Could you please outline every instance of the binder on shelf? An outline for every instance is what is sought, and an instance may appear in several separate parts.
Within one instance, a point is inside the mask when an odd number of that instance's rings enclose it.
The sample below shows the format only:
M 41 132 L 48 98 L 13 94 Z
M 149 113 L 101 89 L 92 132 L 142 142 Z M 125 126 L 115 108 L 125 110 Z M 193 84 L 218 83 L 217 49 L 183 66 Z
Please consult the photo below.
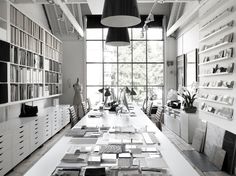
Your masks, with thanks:
M 8 101 L 8 85 L 6 84 L 0 84 L 0 93 L 1 91 L 0 96 L 0 104 L 5 103 L 9 102 Z
M 7 63 L 1 62 L 0 63 L 0 83 L 7 83 Z
M 0 61 L 2 61 L 9 62 L 10 60 L 10 44 L 8 42 L 0 40 L 0 54 L 1 52 L 0 57 Z

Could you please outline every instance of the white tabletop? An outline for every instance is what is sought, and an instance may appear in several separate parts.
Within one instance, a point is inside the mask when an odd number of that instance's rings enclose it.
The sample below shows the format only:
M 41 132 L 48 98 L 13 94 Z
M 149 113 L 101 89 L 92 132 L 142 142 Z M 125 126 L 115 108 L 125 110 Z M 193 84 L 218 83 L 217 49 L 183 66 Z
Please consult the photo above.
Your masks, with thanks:
M 136 117 L 130 117 L 127 115 L 122 114 L 117 116 L 117 115 L 113 113 L 109 113 L 108 111 L 104 112 L 103 117 L 99 118 L 89 118 L 87 114 L 82 120 L 78 122 L 76 126 L 80 126 L 84 125 L 91 126 L 111 126 L 109 127 L 118 126 L 124 126 L 133 125 L 137 129 L 143 129 L 147 128 L 147 130 L 155 132 L 158 139 L 161 145 L 160 145 L 159 149 L 171 172 L 172 176 L 200 176 L 197 172 L 188 162 L 177 149 L 162 132 L 158 130 L 158 129 L 140 109 L 136 107 L 135 109 Z M 38 161 L 24 176 L 50 176 L 53 171 L 55 170 L 56 166 L 60 163 L 61 159 L 72 144 L 70 143 L 71 137 L 63 137 Z

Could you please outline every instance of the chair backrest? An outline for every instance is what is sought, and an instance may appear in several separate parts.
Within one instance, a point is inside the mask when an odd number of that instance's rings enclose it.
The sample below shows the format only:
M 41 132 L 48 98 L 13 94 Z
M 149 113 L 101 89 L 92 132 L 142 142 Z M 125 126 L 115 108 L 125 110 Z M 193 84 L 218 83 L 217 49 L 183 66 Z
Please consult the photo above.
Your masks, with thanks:
M 84 116 L 88 113 L 87 102 L 88 101 L 83 101 L 81 105 L 82 105 L 83 116 Z
M 157 109 L 156 114 L 152 115 L 152 119 L 154 123 L 155 123 L 158 128 L 158 129 L 162 131 L 162 125 L 164 113 L 164 108 L 161 106 L 160 105 Z
M 75 108 L 74 106 L 70 106 L 69 110 L 70 112 L 70 117 L 71 129 L 79 120 L 79 118 L 76 113 Z
M 151 113 L 153 102 L 151 101 L 147 101 L 146 115 L 149 116 L 151 115 Z
M 146 114 L 147 103 L 147 99 L 144 99 L 142 107 L 142 111 Z
M 89 98 L 86 99 L 87 103 L 87 109 L 89 112 L 92 108 L 91 102 Z

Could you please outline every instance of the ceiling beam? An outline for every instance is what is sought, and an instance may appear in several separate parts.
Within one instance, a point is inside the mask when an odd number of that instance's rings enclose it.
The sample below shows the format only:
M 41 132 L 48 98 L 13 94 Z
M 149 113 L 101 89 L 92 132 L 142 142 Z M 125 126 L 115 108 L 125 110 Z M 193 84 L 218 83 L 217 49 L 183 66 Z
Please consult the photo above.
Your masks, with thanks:
M 73 26 L 77 32 L 78 32 L 81 37 L 85 36 L 84 35 L 83 29 L 81 27 L 75 18 L 72 14 L 68 7 L 60 0 L 54 0 L 55 3 L 60 7 L 64 14 Z

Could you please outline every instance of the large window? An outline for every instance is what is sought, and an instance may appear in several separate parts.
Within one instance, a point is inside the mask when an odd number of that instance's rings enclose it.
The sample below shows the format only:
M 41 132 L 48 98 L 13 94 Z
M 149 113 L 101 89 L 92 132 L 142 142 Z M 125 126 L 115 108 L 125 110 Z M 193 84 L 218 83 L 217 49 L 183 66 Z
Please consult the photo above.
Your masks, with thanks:
M 107 28 L 88 28 L 87 31 L 87 97 L 91 98 L 91 103 L 95 104 L 102 100 L 103 95 L 97 91 L 104 87 L 110 87 L 113 93 L 117 98 L 122 88 L 127 86 L 134 89 L 137 94 L 138 95 L 126 97 L 130 100 L 136 101 L 138 104 L 142 104 L 143 100 L 148 97 L 153 97 L 158 104 L 162 104 L 162 100 L 164 83 L 164 58 L 163 53 L 164 53 L 163 30 L 162 28 L 149 28 L 143 37 L 141 37 L 141 28 L 130 28 L 129 31 L 131 42 L 130 46 L 114 47 L 106 45 L 105 40 L 107 32 Z

